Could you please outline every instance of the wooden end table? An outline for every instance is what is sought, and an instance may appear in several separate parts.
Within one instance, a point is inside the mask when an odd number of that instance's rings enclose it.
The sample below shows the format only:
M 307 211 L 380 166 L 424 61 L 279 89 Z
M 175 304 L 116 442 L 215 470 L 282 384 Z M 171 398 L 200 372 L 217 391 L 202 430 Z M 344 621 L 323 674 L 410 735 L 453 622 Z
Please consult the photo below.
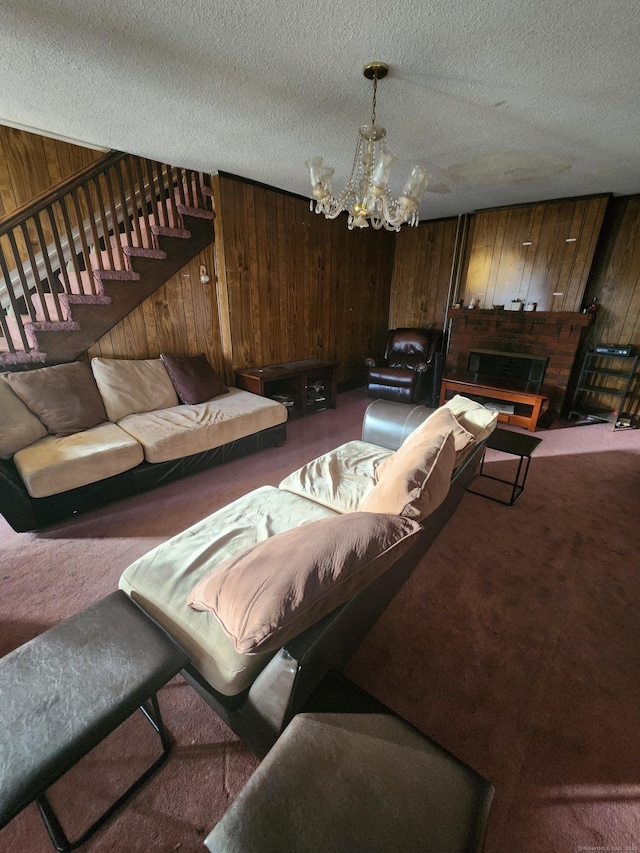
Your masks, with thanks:
M 327 408 L 337 408 L 337 369 L 341 363 L 317 359 L 307 359 L 257 368 L 247 368 L 236 371 L 236 386 L 249 392 L 278 399 L 278 397 L 290 397 L 295 411 L 304 415 Z

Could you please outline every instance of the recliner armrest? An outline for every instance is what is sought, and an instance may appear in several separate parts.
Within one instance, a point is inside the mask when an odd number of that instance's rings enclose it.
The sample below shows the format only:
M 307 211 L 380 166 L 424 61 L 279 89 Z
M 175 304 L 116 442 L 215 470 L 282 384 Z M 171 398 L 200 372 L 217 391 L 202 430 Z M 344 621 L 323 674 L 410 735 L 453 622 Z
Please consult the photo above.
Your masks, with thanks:
M 384 359 L 379 359 L 368 357 L 365 361 L 365 366 L 370 368 L 373 367 L 383 366 L 386 363 Z

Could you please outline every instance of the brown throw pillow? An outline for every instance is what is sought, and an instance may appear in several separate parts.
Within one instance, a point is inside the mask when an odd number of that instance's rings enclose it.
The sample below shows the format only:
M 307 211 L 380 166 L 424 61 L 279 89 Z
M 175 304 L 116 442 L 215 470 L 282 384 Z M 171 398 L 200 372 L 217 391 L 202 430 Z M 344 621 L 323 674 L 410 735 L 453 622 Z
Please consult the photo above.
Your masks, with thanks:
M 206 357 L 203 353 L 196 355 L 178 355 L 161 353 L 160 356 L 170 377 L 176 392 L 181 401 L 187 404 L 196 404 L 210 400 L 219 395 L 228 393 L 227 387 L 210 365 Z
M 420 520 L 424 519 L 440 505 L 448 493 L 452 473 L 456 463 L 456 454 L 454 432 L 446 427 L 434 434 L 430 431 L 426 431 L 412 441 L 403 444 L 399 450 L 381 464 L 377 470 L 378 481 L 357 511 L 390 513 Z
M 350 513 L 305 524 L 261 542 L 220 564 L 192 590 L 187 602 L 193 609 L 213 612 L 239 654 L 274 651 L 350 598 L 382 574 L 409 548 L 421 527 L 409 519 L 376 514 Z
M 106 421 L 107 417 L 104 405 L 92 373 L 88 365 L 81 362 L 74 362 L 28 371 L 8 374 L 4 377 L 17 395 L 42 422 L 50 433 L 59 436 L 70 435 L 88 429 Z

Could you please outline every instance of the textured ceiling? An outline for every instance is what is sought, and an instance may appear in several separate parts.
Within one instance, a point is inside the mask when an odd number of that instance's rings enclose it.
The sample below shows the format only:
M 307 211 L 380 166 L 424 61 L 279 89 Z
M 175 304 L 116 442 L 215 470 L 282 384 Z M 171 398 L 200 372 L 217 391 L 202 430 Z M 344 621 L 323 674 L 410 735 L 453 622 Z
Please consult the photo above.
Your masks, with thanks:
M 310 195 L 305 160 L 319 153 L 335 168 L 334 186 L 341 187 L 349 175 L 358 126 L 370 118 L 372 84 L 361 75 L 364 64 L 375 59 L 391 65 L 390 76 L 379 84 L 377 118 L 387 129 L 389 148 L 400 157 L 391 189 L 398 192 L 413 162 L 429 167 L 435 178 L 420 207 L 422 219 L 458 214 L 485 207 L 603 192 L 640 193 L 640 18 L 636 0 L 484 0 L 384 3 L 307 0 L 181 0 L 2 0 L 0 7 L 0 123 L 17 124 L 207 172 L 225 171 L 304 195 Z

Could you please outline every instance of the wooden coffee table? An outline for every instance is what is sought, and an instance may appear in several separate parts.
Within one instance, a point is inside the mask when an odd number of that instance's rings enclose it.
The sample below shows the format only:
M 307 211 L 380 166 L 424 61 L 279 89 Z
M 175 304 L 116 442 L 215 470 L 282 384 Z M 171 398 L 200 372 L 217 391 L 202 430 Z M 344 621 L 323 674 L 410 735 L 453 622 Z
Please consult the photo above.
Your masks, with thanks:
M 459 373 L 443 377 L 439 405 L 446 403 L 448 392 L 465 396 L 514 403 L 515 413 L 499 412 L 498 417 L 499 421 L 526 428 L 533 433 L 536 429 L 539 417 L 547 410 L 552 389 L 541 384 L 483 376 L 471 373 Z

